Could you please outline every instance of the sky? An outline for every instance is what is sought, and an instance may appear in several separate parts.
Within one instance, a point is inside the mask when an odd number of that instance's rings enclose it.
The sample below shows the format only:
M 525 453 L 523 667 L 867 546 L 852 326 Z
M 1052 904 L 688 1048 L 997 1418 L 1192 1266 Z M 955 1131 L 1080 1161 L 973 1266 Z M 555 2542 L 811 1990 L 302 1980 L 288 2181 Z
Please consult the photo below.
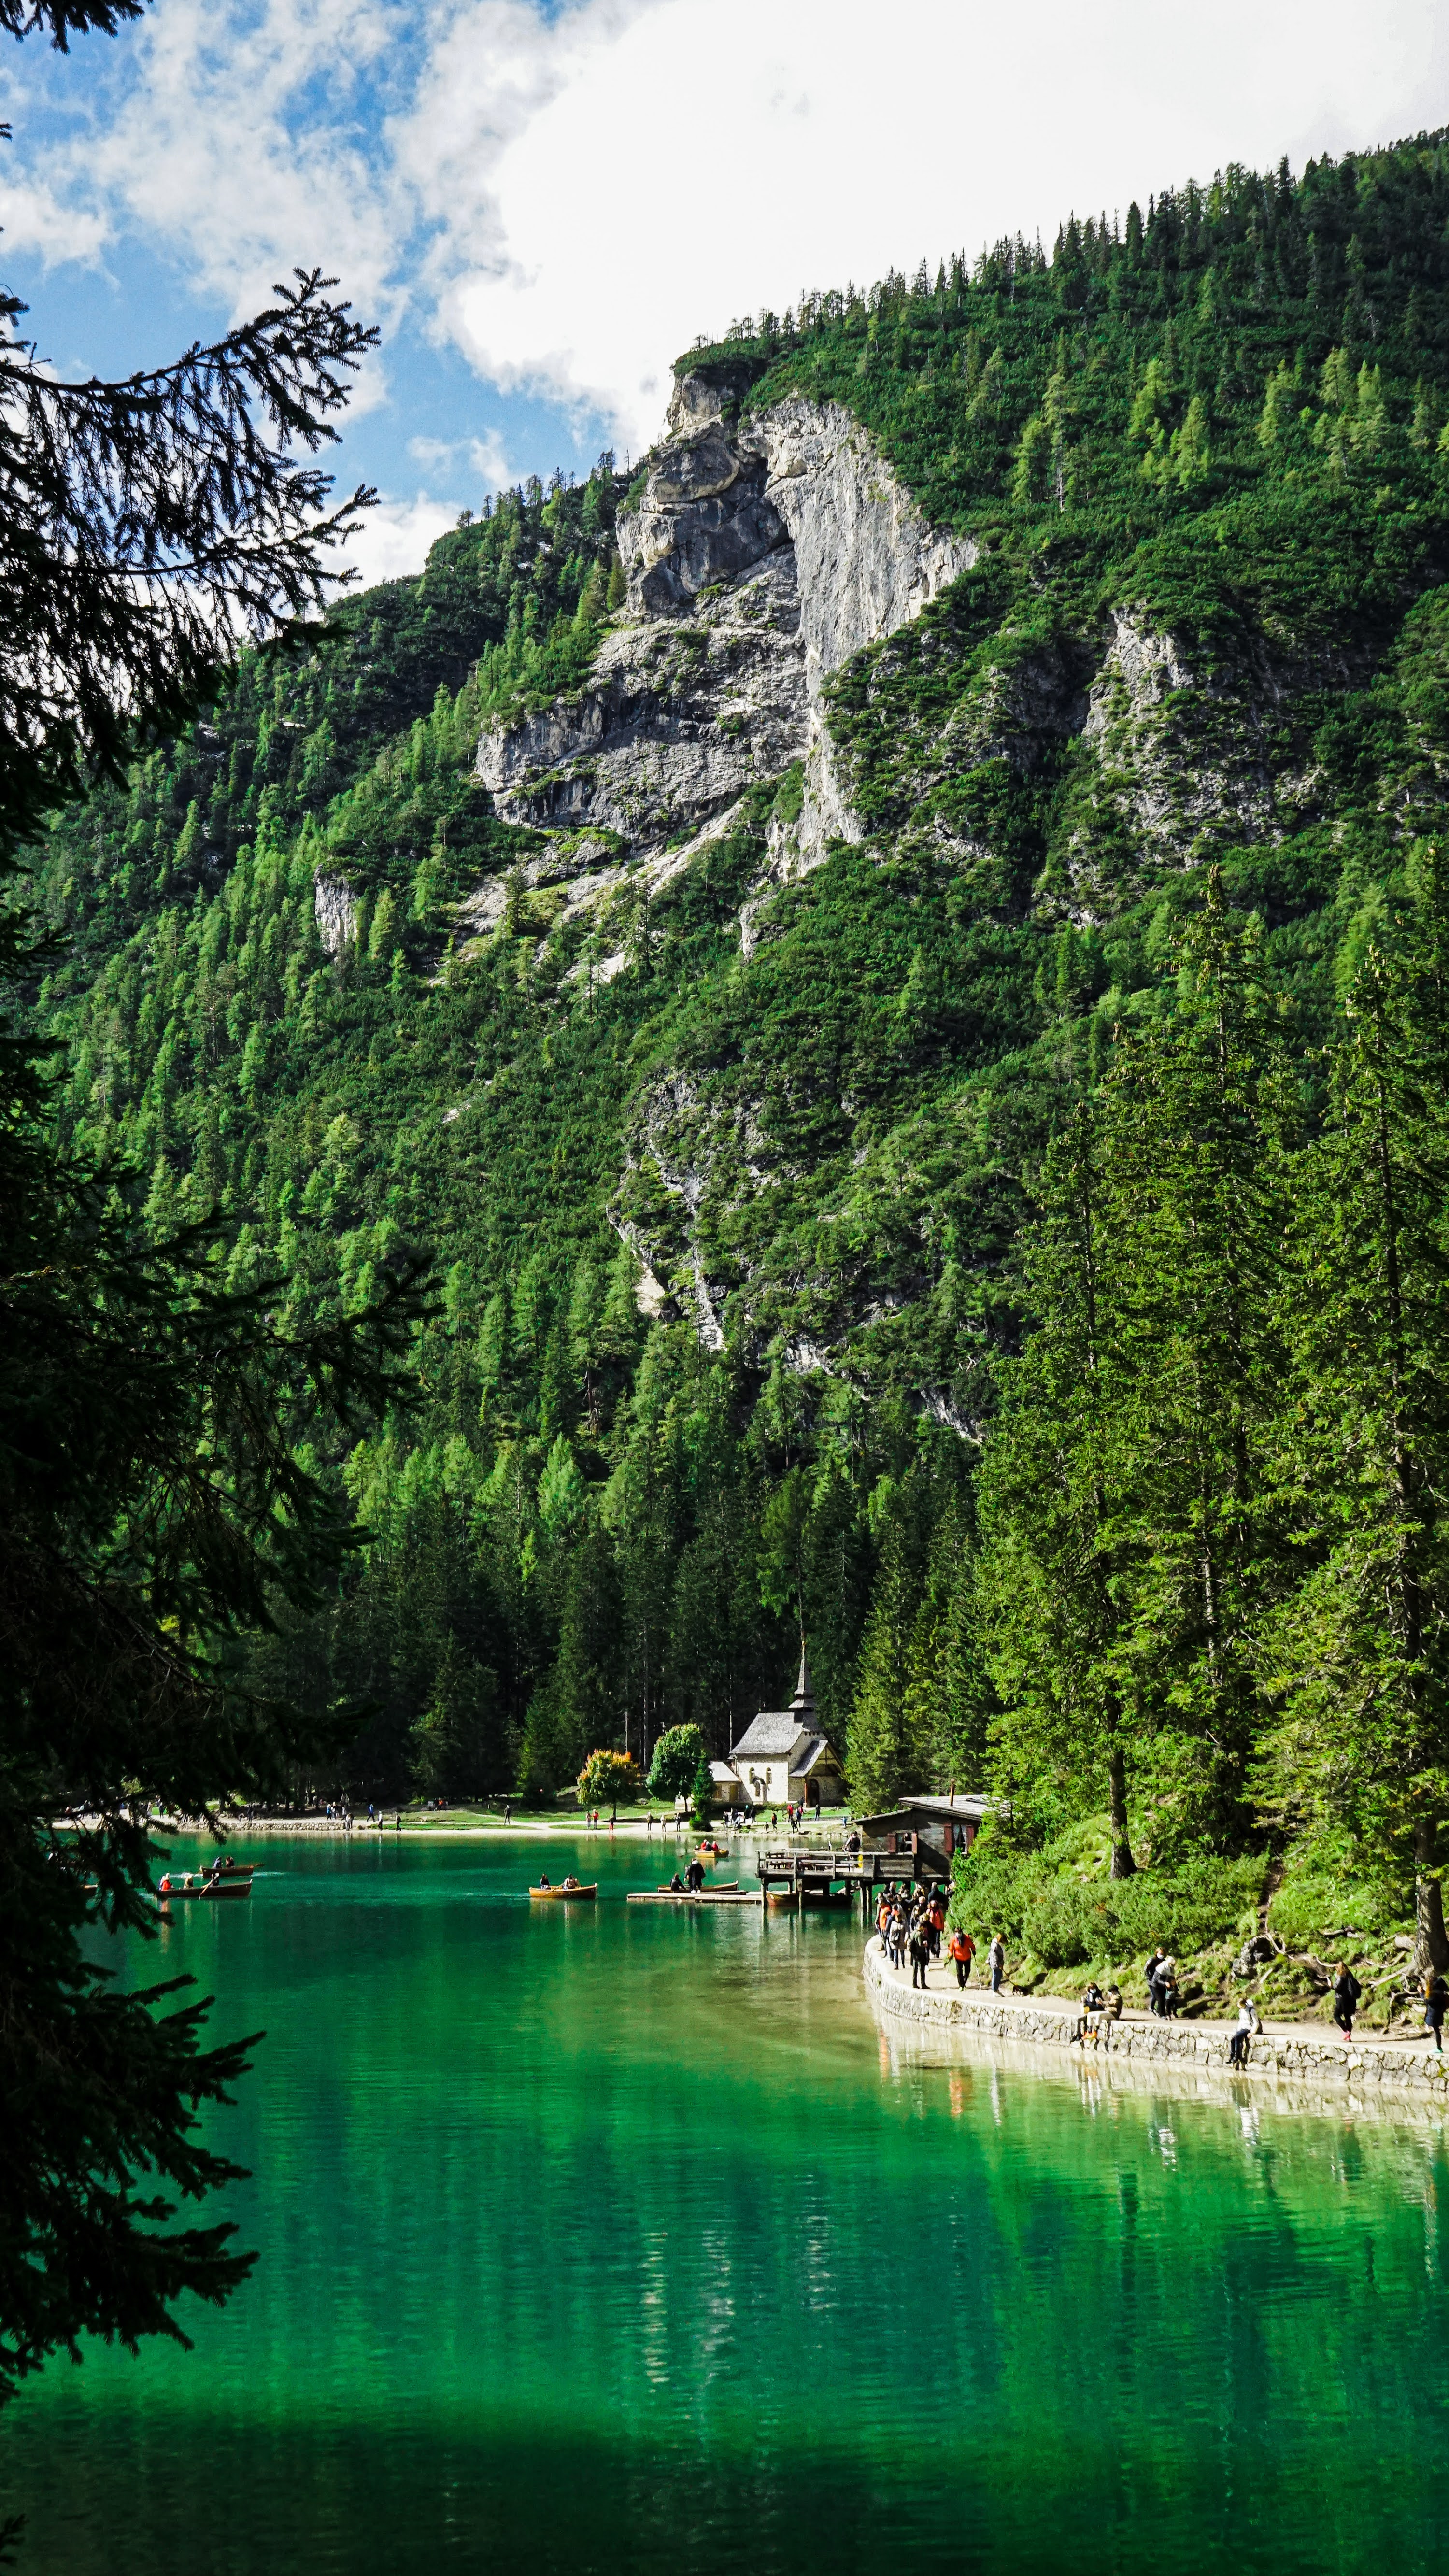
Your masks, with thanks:
M 11 144 L 0 146 L 0 277 L 27 300 L 41 357 L 65 374 L 120 374 L 161 361 L 266 301 L 273 279 L 320 263 L 383 337 L 359 382 L 336 472 L 381 493 L 355 554 L 365 579 L 418 570 L 431 539 L 489 491 L 533 473 L 584 473 L 606 445 L 624 462 L 659 435 L 674 357 L 748 313 L 791 306 L 803 290 L 871 281 L 1018 231 L 1050 241 L 1067 213 L 1109 212 L 1235 161 L 1254 168 L 1372 145 L 1449 122 L 1449 9 L 1424 0 L 1037 0 L 1031 11 L 979 0 L 618 0 L 540 7 L 514 0 L 155 0 L 143 23 L 56 56 L 33 39 L 0 55 Z

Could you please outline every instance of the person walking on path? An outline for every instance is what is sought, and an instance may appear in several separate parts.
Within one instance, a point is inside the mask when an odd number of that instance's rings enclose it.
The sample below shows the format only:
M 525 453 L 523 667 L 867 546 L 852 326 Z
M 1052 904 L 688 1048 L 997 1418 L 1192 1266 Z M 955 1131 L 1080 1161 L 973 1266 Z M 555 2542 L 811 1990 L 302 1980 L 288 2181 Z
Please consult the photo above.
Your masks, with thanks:
M 1144 1971 L 1149 2007 L 1154 2016 L 1161 2017 L 1162 2006 L 1158 1988 L 1159 1974 L 1167 1955 L 1159 1943 L 1146 1962 Z
M 928 1982 L 929 1938 L 925 1920 L 918 1920 L 912 1930 L 909 1944 L 912 1967 L 912 1987 L 926 1989 Z
M 988 1948 L 987 1957 L 991 1992 L 1000 1994 L 1005 1963 L 1004 1942 L 999 1932 L 993 1932 Z
M 970 1936 L 964 1930 L 958 1929 L 952 1933 L 948 1946 L 948 1955 L 956 1967 L 958 1988 L 964 1990 L 969 1980 L 971 1964 L 975 1954 L 975 1946 Z
M 1362 1991 L 1361 1985 L 1344 1961 L 1340 1960 L 1333 1992 L 1334 2001 L 1333 2020 L 1344 2034 L 1346 2044 L 1351 2047 L 1353 2042 L 1353 2020 Z
M 1230 2039 L 1228 2057 L 1230 2066 L 1240 2069 L 1246 2068 L 1251 2040 L 1255 2035 L 1261 2035 L 1262 2025 L 1255 2000 L 1246 1994 L 1239 2003 L 1236 2025 Z
M 1436 2051 L 1442 2054 L 1442 2031 L 1446 2008 L 1449 2004 L 1449 1985 L 1440 1971 L 1435 1970 L 1429 1977 L 1425 1990 L 1425 2008 L 1424 2027 L 1433 2031 Z

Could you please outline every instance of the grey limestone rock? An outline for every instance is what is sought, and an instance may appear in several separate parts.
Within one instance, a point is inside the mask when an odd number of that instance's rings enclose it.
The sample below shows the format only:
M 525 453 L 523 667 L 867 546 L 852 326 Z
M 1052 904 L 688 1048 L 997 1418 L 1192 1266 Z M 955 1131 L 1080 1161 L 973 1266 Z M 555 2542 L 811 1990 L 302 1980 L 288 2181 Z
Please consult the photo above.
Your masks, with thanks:
M 357 903 L 352 889 L 345 879 L 319 874 L 314 883 L 314 910 L 320 937 L 329 954 L 336 956 L 356 935 Z
M 532 894 L 556 887 L 554 921 L 593 914 L 587 959 L 570 970 L 600 980 L 624 965 L 639 909 L 720 832 L 749 788 L 803 763 L 803 795 L 797 816 L 771 824 L 767 864 L 740 913 L 741 954 L 750 959 L 775 888 L 822 861 L 831 842 L 862 837 L 825 717 L 824 683 L 853 656 L 911 620 L 975 559 L 973 546 L 929 525 L 860 426 L 841 407 L 790 399 L 736 430 L 733 410 L 750 379 L 714 367 L 681 376 L 669 411 L 673 435 L 653 455 L 638 509 L 621 513 L 617 534 L 628 581 L 627 608 L 608 630 L 585 688 L 482 735 L 476 767 L 503 817 L 551 834 L 553 856 L 529 859 L 521 872 Z M 696 1214 L 722 1142 L 705 1105 L 677 1096 L 666 1082 L 642 1104 L 636 1148 L 681 1212 L 676 1246 L 652 1248 L 656 1280 L 710 1349 L 722 1347 L 724 1285 L 709 1278 L 696 1241 Z M 459 908 L 460 928 L 478 937 L 496 931 L 506 910 L 503 883 L 491 879 Z M 750 1186 L 770 1185 L 748 1134 L 738 1137 Z M 802 1341 L 790 1365 L 823 1366 L 823 1345 Z
M 697 368 L 682 368 L 676 372 L 666 414 L 668 429 L 677 435 L 717 422 L 733 422 L 757 372 L 749 362 L 714 361 Z
M 648 618 L 618 626 L 607 637 L 585 691 L 481 737 L 476 768 L 506 819 L 556 830 L 603 829 L 646 851 L 676 834 L 695 830 L 759 779 L 776 775 L 799 754 L 807 720 L 793 560 L 784 548 L 681 620 Z
M 831 840 L 860 837 L 820 708 L 822 683 L 854 654 L 907 622 L 975 557 L 971 545 L 930 527 L 859 425 L 841 407 L 789 399 L 733 435 L 722 417 L 749 379 L 723 366 L 681 375 L 669 411 L 675 434 L 654 454 L 639 509 L 620 514 L 619 545 L 628 580 L 628 612 L 606 638 L 587 689 L 482 737 L 476 766 L 505 817 L 559 831 L 601 826 L 646 850 L 718 813 L 750 784 L 803 759 L 806 795 L 798 824 L 771 861 L 775 878 L 818 863 Z

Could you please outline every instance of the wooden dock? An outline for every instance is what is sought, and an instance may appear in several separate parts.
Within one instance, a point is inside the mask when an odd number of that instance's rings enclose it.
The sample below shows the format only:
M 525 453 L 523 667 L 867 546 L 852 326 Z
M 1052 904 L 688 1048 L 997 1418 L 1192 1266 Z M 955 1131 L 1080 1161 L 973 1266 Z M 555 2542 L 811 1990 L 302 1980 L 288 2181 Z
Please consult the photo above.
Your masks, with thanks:
M 863 1920 L 871 1920 L 874 1900 L 882 1887 L 908 1888 L 919 1873 L 915 1852 L 898 1852 L 882 1846 L 827 1845 L 802 1839 L 764 1847 L 757 1864 L 762 1890 L 768 1901 L 794 1900 L 802 1911 L 807 1902 L 827 1903 L 840 1891 L 848 1904 L 860 1892 Z
M 665 1890 L 628 1893 L 626 1901 L 631 1904 L 696 1905 L 725 1906 L 740 1905 L 758 1907 L 764 1902 L 762 1894 L 729 1890 L 710 1891 L 706 1889 L 698 1892 Z

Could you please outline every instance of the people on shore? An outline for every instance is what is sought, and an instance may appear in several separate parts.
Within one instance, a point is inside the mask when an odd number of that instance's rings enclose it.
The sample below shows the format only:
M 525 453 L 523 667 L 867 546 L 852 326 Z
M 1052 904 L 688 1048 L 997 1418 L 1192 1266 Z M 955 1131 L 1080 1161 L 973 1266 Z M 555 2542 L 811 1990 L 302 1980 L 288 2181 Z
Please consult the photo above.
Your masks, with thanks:
M 928 1967 L 930 1952 L 928 1918 L 918 1913 L 910 1931 L 909 1948 L 912 1970 L 912 1987 L 926 1988 L 928 1983 Z
M 1425 2005 L 1424 2028 L 1433 2032 L 1436 2051 L 1442 2054 L 1442 2032 L 1446 2009 L 1449 2005 L 1449 1985 L 1440 1971 L 1435 1970 L 1430 1974 L 1425 1987 Z
M 1160 2017 L 1161 2007 L 1157 1991 L 1157 1983 L 1160 1971 L 1167 1959 L 1167 1954 L 1162 1945 L 1158 1944 L 1154 1948 L 1143 1967 L 1149 2008 L 1154 2015 Z
M 958 1989 L 964 1990 L 969 1980 L 971 1967 L 975 1954 L 975 1945 L 968 1933 L 959 1928 L 952 1932 L 948 1944 L 948 1956 L 956 1968 Z
M 1228 2059 L 1230 2066 L 1240 2069 L 1246 2069 L 1252 2037 L 1262 2034 L 1262 2024 L 1256 2001 L 1250 1994 L 1245 1994 L 1239 2003 L 1235 2027 L 1230 2037 Z
M 1005 1943 L 999 1931 L 993 1931 L 988 1948 L 987 1957 L 991 1992 L 1000 1994 L 1005 1964 Z
M 1333 2022 L 1343 2033 L 1346 2045 L 1353 2046 L 1353 2023 L 1358 2002 L 1362 1994 L 1362 1986 L 1344 1960 L 1337 1962 L 1336 1980 L 1333 1989 Z

